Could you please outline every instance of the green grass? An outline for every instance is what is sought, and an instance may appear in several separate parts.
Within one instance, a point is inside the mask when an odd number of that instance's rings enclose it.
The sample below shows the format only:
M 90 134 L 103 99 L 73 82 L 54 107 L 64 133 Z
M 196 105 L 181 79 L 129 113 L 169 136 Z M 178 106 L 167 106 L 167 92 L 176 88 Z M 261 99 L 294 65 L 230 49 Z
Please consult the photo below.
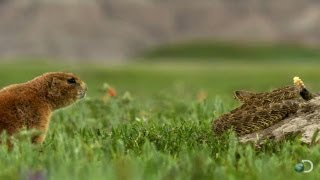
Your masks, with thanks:
M 238 60 L 255 61 L 258 59 L 261 61 L 278 61 L 280 60 L 299 61 L 302 59 L 314 60 L 320 57 L 320 53 L 319 49 L 315 48 L 311 48 L 306 46 L 294 44 L 289 44 L 281 43 L 277 44 L 271 43 L 229 42 L 221 42 L 199 41 L 193 41 L 189 42 L 184 42 L 178 43 L 168 44 L 150 49 L 140 55 L 146 58 L 146 61 L 154 61 L 158 59 L 172 59 L 184 61 L 197 59 L 203 61 L 231 61 Z
M 291 139 L 281 143 L 271 142 L 258 149 L 250 145 L 239 144 L 232 133 L 220 138 L 212 136 L 211 127 L 211 120 L 238 105 L 232 98 L 232 91 L 239 89 L 265 91 L 277 87 L 291 84 L 293 75 L 299 75 L 312 90 L 316 91 L 320 89 L 319 76 L 319 63 L 266 63 L 210 63 L 202 64 L 160 63 L 138 64 L 110 67 L 59 65 L 41 63 L 35 64 L 4 64 L 0 66 L 1 86 L 17 82 L 23 82 L 43 72 L 50 71 L 71 71 L 77 73 L 89 84 L 89 97 L 68 108 L 56 112 L 53 116 L 45 143 L 39 146 L 35 146 L 23 141 L 18 142 L 12 152 L 7 152 L 4 147 L 0 147 L 0 179 L 19 179 L 25 177 L 33 177 L 37 174 L 45 179 L 244 179 L 317 179 L 320 175 L 320 145 L 314 145 L 308 146 L 300 144 L 297 139 Z M 303 159 L 309 159 L 315 164 L 314 170 L 309 174 L 299 174 L 294 171 L 294 164 Z M 106 102 L 101 101 L 102 92 L 98 89 L 106 82 L 117 88 L 118 96 Z M 197 100 L 197 95 L 201 90 L 208 93 L 207 99 L 203 101 Z M 121 97 L 127 91 L 131 92 L 132 100 Z

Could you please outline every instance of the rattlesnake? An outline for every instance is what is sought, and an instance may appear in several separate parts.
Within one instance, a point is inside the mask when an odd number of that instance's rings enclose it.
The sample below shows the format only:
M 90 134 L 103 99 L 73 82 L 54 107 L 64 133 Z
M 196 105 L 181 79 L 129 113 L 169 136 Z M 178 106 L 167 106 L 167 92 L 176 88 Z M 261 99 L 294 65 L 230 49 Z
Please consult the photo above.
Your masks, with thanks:
M 256 93 L 245 91 L 235 91 L 235 97 L 243 104 L 235 109 L 223 115 L 217 119 L 212 121 L 212 128 L 214 133 L 218 135 L 225 133 L 228 129 L 233 129 L 238 136 L 242 136 L 248 134 L 267 128 L 285 119 L 294 115 L 299 111 L 304 111 L 302 110 L 308 109 L 305 102 L 310 100 L 317 95 L 309 92 L 306 88 L 302 80 L 298 77 L 294 77 L 294 85 L 280 88 L 274 90 L 270 92 Z

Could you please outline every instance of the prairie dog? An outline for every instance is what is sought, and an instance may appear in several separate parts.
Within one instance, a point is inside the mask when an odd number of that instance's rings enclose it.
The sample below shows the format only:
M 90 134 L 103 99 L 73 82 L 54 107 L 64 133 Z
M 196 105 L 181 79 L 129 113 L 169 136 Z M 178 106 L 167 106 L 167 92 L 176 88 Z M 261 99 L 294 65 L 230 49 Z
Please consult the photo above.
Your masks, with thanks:
M 46 73 L 27 82 L 8 86 L 0 90 L 0 133 L 6 131 L 9 136 L 13 135 L 21 130 L 22 128 L 39 130 L 42 134 L 32 137 L 32 143 L 41 143 L 44 141 L 49 125 L 51 115 L 53 111 L 70 105 L 82 98 L 86 95 L 87 89 L 86 84 L 75 75 L 70 73 L 56 72 L 52 72 L 50 73 Z

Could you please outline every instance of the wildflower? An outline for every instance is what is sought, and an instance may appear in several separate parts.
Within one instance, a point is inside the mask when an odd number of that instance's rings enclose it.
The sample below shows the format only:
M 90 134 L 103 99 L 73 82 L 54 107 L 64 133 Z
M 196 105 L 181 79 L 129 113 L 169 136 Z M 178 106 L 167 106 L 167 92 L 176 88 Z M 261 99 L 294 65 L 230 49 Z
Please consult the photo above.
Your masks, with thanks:
M 117 94 L 116 90 L 112 87 L 110 85 L 107 91 L 108 95 L 111 97 L 115 97 Z
M 116 92 L 115 88 L 114 88 L 108 84 L 106 83 L 104 83 L 101 89 L 103 93 L 102 98 L 101 97 L 102 101 L 106 102 L 109 101 L 110 98 L 113 97 L 117 96 L 117 92 Z

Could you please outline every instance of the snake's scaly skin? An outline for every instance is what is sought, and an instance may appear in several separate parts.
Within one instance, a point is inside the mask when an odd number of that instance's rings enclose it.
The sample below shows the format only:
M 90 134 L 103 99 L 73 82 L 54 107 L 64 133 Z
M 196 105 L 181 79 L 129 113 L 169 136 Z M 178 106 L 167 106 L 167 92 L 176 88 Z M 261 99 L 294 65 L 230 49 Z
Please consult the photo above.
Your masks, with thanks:
M 293 86 L 289 86 L 273 90 L 272 92 L 256 93 L 249 92 L 245 91 L 236 91 L 235 95 L 238 100 L 243 103 L 241 106 L 223 115 L 217 119 L 213 121 L 213 130 L 215 134 L 220 135 L 230 129 L 234 130 L 238 136 L 246 135 L 269 127 L 284 119 L 296 114 L 301 107 L 302 103 L 309 100 L 313 98 L 313 94 L 312 94 L 306 89 L 302 82 L 303 88 L 300 84 Z

